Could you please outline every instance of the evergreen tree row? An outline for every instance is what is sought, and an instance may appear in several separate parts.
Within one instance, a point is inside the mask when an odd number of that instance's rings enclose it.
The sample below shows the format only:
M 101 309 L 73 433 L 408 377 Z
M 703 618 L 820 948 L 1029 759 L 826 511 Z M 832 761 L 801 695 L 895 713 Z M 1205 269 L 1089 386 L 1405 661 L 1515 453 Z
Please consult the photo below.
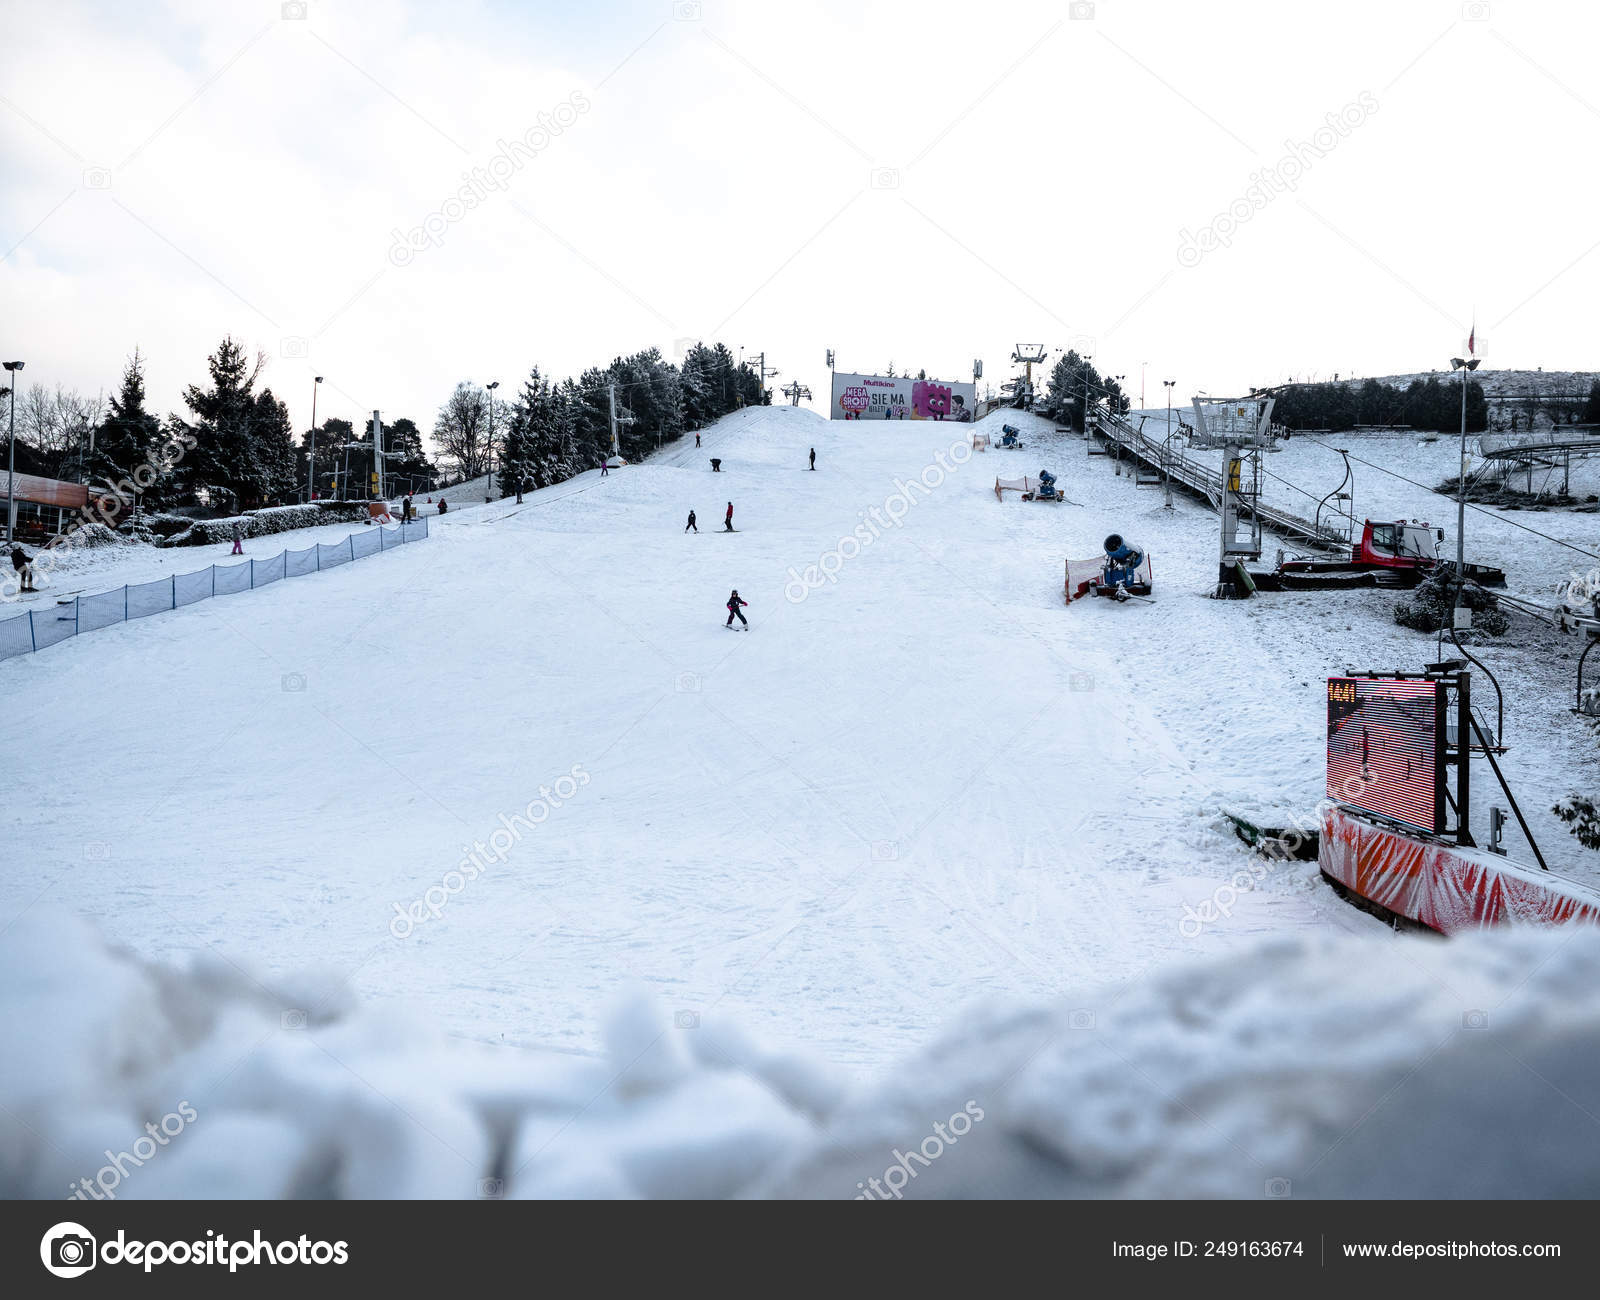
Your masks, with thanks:
M 1312 429 L 1339 432 L 1359 425 L 1388 426 L 1401 425 L 1418 431 L 1447 432 L 1460 430 L 1462 396 L 1459 378 L 1444 379 L 1433 376 L 1413 380 L 1404 390 L 1371 377 L 1358 386 L 1347 381 L 1292 385 L 1277 391 L 1273 420 L 1292 430 Z M 1467 381 L 1467 431 L 1484 432 L 1488 423 L 1488 408 L 1481 383 L 1475 379 Z
M 545 487 L 595 467 L 612 454 L 611 413 L 614 396 L 618 453 L 626 460 L 637 460 L 743 406 L 769 401 L 753 368 L 737 363 L 725 345 L 696 343 L 677 366 L 665 360 L 657 348 L 614 359 L 608 367 L 588 367 L 576 378 L 555 379 L 534 365 L 517 392 L 501 396 L 471 384 L 459 384 L 438 414 L 433 437 L 447 466 L 463 478 L 478 477 L 493 467 L 501 495 Z

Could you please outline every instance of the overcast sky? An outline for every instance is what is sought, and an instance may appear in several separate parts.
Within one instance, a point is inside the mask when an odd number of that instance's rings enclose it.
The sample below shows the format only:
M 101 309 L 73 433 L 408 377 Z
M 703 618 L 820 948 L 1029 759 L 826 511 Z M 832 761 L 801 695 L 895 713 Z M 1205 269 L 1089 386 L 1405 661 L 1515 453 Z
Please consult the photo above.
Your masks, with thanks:
M 1446 366 L 1475 318 L 1492 367 L 1592 368 L 1600 233 L 1593 218 L 1600 96 L 1591 76 L 1600 23 L 1590 5 L 1446 1 L 1319 4 L 1135 1 L 1012 3 L 368 3 L 364 0 L 187 0 L 133 4 L 3 1 L 0 352 L 27 361 L 26 381 L 110 390 L 135 345 L 147 355 L 154 409 L 173 411 L 224 332 L 269 355 L 268 382 L 307 428 L 313 374 L 327 375 L 317 416 L 409 415 L 426 427 L 456 381 L 499 379 L 511 391 L 532 363 L 559 376 L 653 344 L 670 357 L 681 339 L 719 340 L 825 392 L 827 347 L 843 369 L 911 368 L 960 379 L 977 357 L 997 385 L 1018 342 L 1089 351 L 1161 405 L 1162 381 L 1219 395 L 1294 375 L 1373 374 Z

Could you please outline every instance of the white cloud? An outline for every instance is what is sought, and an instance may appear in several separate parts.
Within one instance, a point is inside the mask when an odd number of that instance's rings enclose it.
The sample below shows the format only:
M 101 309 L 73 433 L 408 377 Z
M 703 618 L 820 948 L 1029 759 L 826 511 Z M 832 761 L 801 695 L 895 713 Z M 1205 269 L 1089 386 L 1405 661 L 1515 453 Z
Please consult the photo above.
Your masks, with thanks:
M 688 334 L 715 335 L 821 387 L 826 346 L 844 367 L 919 366 L 954 376 L 978 356 L 997 383 L 1018 340 L 1058 347 L 1089 333 L 1107 369 L 1217 391 L 1309 372 L 1405 370 L 1444 363 L 1472 312 L 1496 340 L 1495 364 L 1595 365 L 1583 327 L 1598 275 L 1585 148 L 1600 126 L 1583 74 L 1598 20 L 1582 10 L 1547 17 L 1495 4 L 1488 21 L 1464 20 L 1461 5 L 1344 4 L 1334 9 L 1103 0 L 1092 19 L 1070 19 L 1068 4 L 703 4 L 699 21 L 675 20 L 671 0 L 604 7 L 311 3 L 304 22 L 253 2 L 120 8 L 64 3 L 12 5 L 0 138 L 9 160 L 0 211 L 8 353 L 29 360 L 28 379 L 109 388 L 135 344 L 149 356 L 154 401 L 170 410 L 225 330 L 275 356 L 267 378 L 306 425 L 312 373 L 328 375 L 318 415 L 408 414 L 424 424 L 458 378 L 516 380 L 532 362 L 561 374 Z M 1177 263 L 1180 231 L 1207 223 L 1272 163 L 1364 90 L 1380 111 L 1196 268 Z M 577 90 L 592 108 L 405 268 L 390 263 L 391 232 L 418 224 L 494 153 Z M 284 337 L 310 339 L 307 358 L 281 356 Z M 109 168 L 110 188 L 85 186 L 86 168 Z M 897 172 L 893 187 L 872 186 L 875 167 Z

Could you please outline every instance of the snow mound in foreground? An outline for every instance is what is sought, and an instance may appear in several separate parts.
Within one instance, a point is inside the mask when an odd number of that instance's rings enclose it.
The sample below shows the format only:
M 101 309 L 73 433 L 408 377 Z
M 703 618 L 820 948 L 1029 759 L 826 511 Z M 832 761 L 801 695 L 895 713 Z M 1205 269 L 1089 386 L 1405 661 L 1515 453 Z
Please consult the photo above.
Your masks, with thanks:
M 872 1086 L 850 1090 L 826 1067 L 768 1052 L 726 1025 L 667 1019 L 642 990 L 623 998 L 606 1021 L 604 1058 L 491 1048 L 444 1038 L 406 1017 L 363 1006 L 336 978 L 271 979 L 209 956 L 180 971 L 109 948 L 84 921 L 35 908 L 0 938 L 0 1197 L 65 1198 L 87 1181 L 94 1197 L 668 1197 L 773 1196 L 1590 1197 L 1600 1191 L 1591 1135 L 1600 1104 L 1600 931 L 1504 932 L 1451 942 L 1357 938 L 1276 942 L 1220 961 L 1172 969 L 1046 1007 L 970 1008 L 937 1043 Z

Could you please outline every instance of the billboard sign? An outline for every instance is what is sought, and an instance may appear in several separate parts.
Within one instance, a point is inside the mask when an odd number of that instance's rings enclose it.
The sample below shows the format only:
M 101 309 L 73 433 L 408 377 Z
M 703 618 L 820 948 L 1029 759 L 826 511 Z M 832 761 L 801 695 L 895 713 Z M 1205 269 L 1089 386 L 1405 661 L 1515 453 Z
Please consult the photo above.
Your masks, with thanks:
M 1431 834 L 1443 829 L 1445 780 L 1443 757 L 1445 696 L 1443 682 L 1417 678 L 1377 677 L 1334 677 L 1328 679 L 1326 791 L 1330 800 Z
M 832 377 L 832 391 L 829 412 L 830 419 L 867 420 L 903 419 L 967 422 L 974 418 L 976 392 L 974 384 L 909 378 L 836 373 Z

